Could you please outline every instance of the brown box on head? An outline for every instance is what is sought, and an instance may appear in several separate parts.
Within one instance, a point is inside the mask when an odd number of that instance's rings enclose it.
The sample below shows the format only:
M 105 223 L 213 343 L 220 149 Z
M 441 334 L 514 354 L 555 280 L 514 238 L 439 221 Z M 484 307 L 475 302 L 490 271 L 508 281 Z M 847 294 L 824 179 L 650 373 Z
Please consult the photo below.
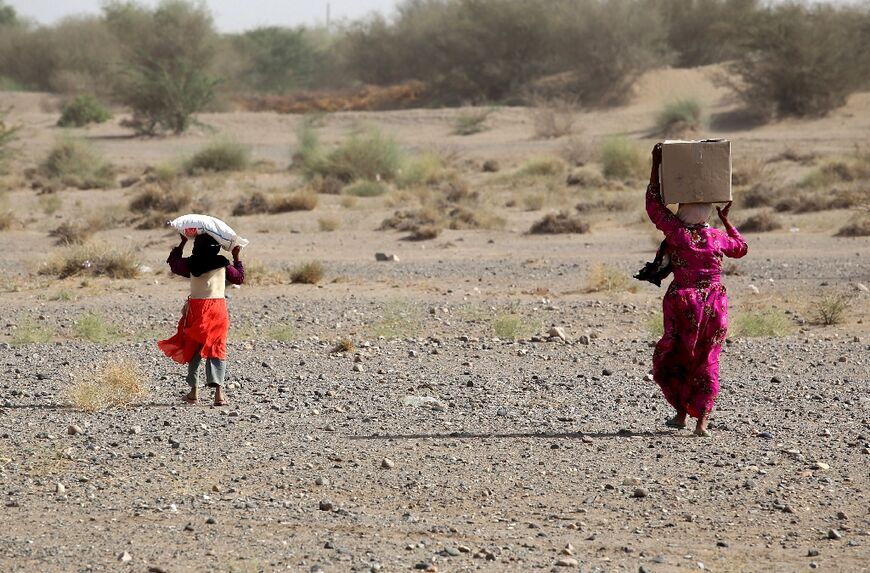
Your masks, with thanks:
M 731 144 L 729 140 L 720 139 L 716 140 L 686 141 L 668 140 L 663 143 L 662 154 L 662 167 L 660 173 L 662 194 L 665 204 L 708 202 L 713 203 L 732 201 L 731 175 L 732 171 Z

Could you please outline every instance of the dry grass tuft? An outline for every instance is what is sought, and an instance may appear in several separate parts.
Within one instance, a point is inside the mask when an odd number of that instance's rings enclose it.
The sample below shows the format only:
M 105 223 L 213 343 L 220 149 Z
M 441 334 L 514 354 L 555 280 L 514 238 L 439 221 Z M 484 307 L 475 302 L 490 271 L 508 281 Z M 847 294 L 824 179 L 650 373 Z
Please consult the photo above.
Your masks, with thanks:
M 266 213 L 275 214 L 300 211 L 310 211 L 316 208 L 319 202 L 317 193 L 309 189 L 305 189 L 286 196 L 278 195 L 270 196 L 260 192 L 256 192 L 247 197 L 240 200 L 233 209 L 233 216 L 242 216 Z
M 533 107 L 529 111 L 532 121 L 535 137 L 539 139 L 554 139 L 572 134 L 575 126 L 575 116 L 578 106 L 577 101 L 559 98 L 551 99 L 539 99 L 533 100 Z
M 588 293 L 599 292 L 634 292 L 638 289 L 630 276 L 616 268 L 606 264 L 600 263 L 592 267 L 587 278 L 584 291 Z
M 17 325 L 12 334 L 11 344 L 16 345 L 40 344 L 49 342 L 53 338 L 55 333 L 51 328 L 29 321 L 25 321 Z
M 700 131 L 704 126 L 703 110 L 699 101 L 692 98 L 686 98 L 669 103 L 661 110 L 656 119 L 656 132 L 660 135 L 666 137 L 683 137 Z
M 112 246 L 105 243 L 92 242 L 79 245 L 72 245 L 64 249 L 53 258 L 39 273 L 48 274 L 63 278 L 80 275 L 101 276 L 117 279 L 134 278 L 138 273 L 137 256 L 132 250 Z
M 99 228 L 87 222 L 74 222 L 66 221 L 50 232 L 49 236 L 55 238 L 58 245 L 80 245 L 88 241 Z
M 742 232 L 753 233 L 769 232 L 775 230 L 781 229 L 783 225 L 779 219 L 774 214 L 769 211 L 762 211 L 762 212 L 750 217 L 743 222 L 739 227 Z
M 11 211 L 4 210 L 0 212 L 0 231 L 10 230 L 13 226 L 17 224 L 17 219 Z
M 351 338 L 347 337 L 343 337 L 337 342 L 332 351 L 334 353 L 350 353 L 354 352 L 355 348 L 354 342 Z
M 649 165 L 646 155 L 640 149 L 636 142 L 624 137 L 610 137 L 604 143 L 600 151 L 600 158 L 602 165 L 602 172 L 606 178 L 611 179 L 633 180 L 642 178 Z
M 847 312 L 851 305 L 849 297 L 842 294 L 830 294 L 821 297 L 812 303 L 811 308 L 811 323 L 824 326 L 830 326 L 842 324 L 845 320 Z
M 580 167 L 585 165 L 592 160 L 592 154 L 590 146 L 586 140 L 575 135 L 562 142 L 558 149 L 558 154 L 568 165 Z
M 566 167 L 564 162 L 560 158 L 554 157 L 540 157 L 528 161 L 518 169 L 515 175 L 519 177 L 546 177 L 559 175 L 563 173 Z
M 217 141 L 207 145 L 185 162 L 184 169 L 187 174 L 192 175 L 213 172 L 213 173 L 242 171 L 248 168 L 250 164 L 250 152 L 249 148 L 239 143 L 231 141 Z
M 128 360 L 122 360 L 115 362 L 108 362 L 98 366 L 93 373 L 82 379 L 74 381 L 71 386 L 67 388 L 66 395 L 75 408 L 87 412 L 97 412 L 111 407 L 122 408 L 128 407 L 136 404 L 147 398 L 149 394 L 145 377 L 136 363 Z
M 514 340 L 527 338 L 533 335 L 539 328 L 541 324 L 535 324 L 521 315 L 513 313 L 507 314 L 500 314 L 494 317 L 491 324 L 494 335 L 500 339 L 507 340 Z
M 387 186 L 379 181 L 360 180 L 347 186 L 343 189 L 343 193 L 348 196 L 363 198 L 368 198 L 381 196 L 387 193 L 389 189 Z
M 547 214 L 540 220 L 534 223 L 529 230 L 529 234 L 582 234 L 589 231 L 589 225 L 579 217 L 566 212 L 561 212 Z
M 733 321 L 731 329 L 735 336 L 742 337 L 785 337 L 793 331 L 794 325 L 787 315 L 773 308 L 762 308 L 737 314 Z
M 318 261 L 310 261 L 296 266 L 291 270 L 290 275 L 291 281 L 295 284 L 317 284 L 322 280 L 325 273 L 324 266 Z
M 88 313 L 80 317 L 76 322 L 76 328 L 77 336 L 82 339 L 91 342 L 105 344 L 116 341 L 118 337 L 118 332 L 116 327 L 99 314 L 93 313 Z
M 318 219 L 318 225 L 321 232 L 333 232 L 339 229 L 341 225 L 339 218 L 325 216 Z
M 114 186 L 114 168 L 106 162 L 89 146 L 82 142 L 70 139 L 64 139 L 57 142 L 37 169 L 37 173 L 52 182 L 63 186 L 81 189 L 104 189 Z
M 159 185 L 150 185 L 135 195 L 130 202 L 129 209 L 135 213 L 148 215 L 154 213 L 173 215 L 170 219 L 190 205 L 192 201 L 192 193 L 189 188 L 176 186 L 171 184 L 163 184 Z
M 482 110 L 464 111 L 457 115 L 453 122 L 453 128 L 452 132 L 454 135 L 465 136 L 473 135 L 488 130 L 489 126 L 486 123 L 493 112 L 492 108 Z
M 836 236 L 841 237 L 865 237 L 870 236 L 870 213 L 859 213 L 851 219 L 849 223 L 839 229 Z

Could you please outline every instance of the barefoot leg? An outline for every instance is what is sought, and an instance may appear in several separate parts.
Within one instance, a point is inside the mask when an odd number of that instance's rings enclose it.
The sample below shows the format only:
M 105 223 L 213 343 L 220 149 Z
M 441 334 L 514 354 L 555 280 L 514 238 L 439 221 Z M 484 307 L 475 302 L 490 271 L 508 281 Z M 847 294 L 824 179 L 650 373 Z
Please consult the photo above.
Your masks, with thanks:
M 198 400 L 198 391 L 196 387 L 193 387 L 187 395 L 183 399 L 185 403 L 192 404 L 196 404 Z
M 680 428 L 684 428 L 686 425 L 687 412 L 684 410 L 678 410 L 674 417 L 666 421 L 666 425 L 670 427 Z
M 224 392 L 223 386 L 218 385 L 215 388 L 214 406 L 226 406 L 227 402 L 226 396 Z
M 707 427 L 709 420 L 709 411 L 698 418 L 694 434 L 699 436 L 708 437 L 711 435 Z

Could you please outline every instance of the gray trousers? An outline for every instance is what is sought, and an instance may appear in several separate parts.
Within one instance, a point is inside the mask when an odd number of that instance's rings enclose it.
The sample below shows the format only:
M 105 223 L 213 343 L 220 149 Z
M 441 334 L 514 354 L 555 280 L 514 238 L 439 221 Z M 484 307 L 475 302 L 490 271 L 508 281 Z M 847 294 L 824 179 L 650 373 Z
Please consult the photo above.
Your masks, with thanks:
M 206 361 L 206 386 L 210 387 L 223 386 L 226 369 L 226 364 L 224 360 L 209 357 Z M 194 354 L 188 366 L 188 373 L 186 378 L 188 385 L 192 388 L 198 387 L 198 369 L 202 359 L 198 349 Z

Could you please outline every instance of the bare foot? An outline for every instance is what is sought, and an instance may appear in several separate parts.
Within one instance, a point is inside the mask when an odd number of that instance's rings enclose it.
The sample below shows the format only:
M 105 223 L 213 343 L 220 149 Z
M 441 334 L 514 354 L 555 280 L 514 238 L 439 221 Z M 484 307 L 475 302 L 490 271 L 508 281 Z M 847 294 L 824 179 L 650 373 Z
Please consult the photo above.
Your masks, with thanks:
M 222 386 L 217 386 L 215 391 L 214 406 L 218 407 L 227 405 L 227 400 L 224 392 Z
M 665 424 L 666 426 L 675 428 L 682 429 L 686 427 L 686 421 L 687 413 L 684 411 L 678 411 L 676 415 L 672 418 L 666 421 Z
M 198 398 L 198 392 L 196 388 L 192 388 L 189 393 L 185 395 L 183 399 L 185 403 L 193 405 L 197 404 Z
M 711 437 L 712 435 L 707 427 L 709 420 L 709 413 L 706 413 L 699 417 L 694 432 L 695 436 L 704 437 Z

